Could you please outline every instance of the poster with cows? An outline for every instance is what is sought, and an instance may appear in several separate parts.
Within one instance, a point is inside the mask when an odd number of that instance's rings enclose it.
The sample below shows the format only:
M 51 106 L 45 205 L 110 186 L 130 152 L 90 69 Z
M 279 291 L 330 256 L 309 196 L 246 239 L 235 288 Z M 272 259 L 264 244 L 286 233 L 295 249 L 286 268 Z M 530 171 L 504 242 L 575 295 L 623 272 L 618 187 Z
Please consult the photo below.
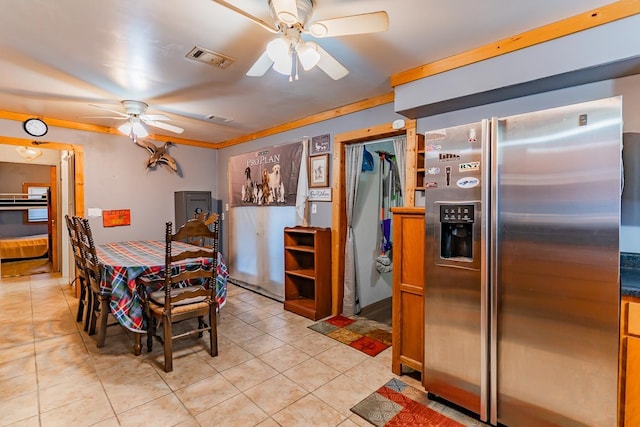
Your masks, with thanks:
M 234 207 L 243 206 L 295 206 L 298 178 L 302 156 L 302 142 L 297 142 L 259 150 L 229 158 L 230 205 Z

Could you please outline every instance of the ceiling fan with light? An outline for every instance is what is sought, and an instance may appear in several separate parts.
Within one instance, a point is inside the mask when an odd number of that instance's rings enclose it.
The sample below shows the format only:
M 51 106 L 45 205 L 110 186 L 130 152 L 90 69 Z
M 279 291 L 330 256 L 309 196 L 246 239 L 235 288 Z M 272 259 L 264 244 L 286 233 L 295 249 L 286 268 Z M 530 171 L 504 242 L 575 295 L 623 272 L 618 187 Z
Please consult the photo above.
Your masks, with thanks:
M 321 38 L 388 31 L 389 23 L 387 12 L 381 11 L 347 16 L 310 22 L 316 0 L 268 0 L 269 10 L 275 24 L 271 25 L 224 0 L 212 0 L 215 2 L 245 17 L 269 31 L 276 34 L 280 33 L 280 37 L 269 42 L 265 51 L 253 65 L 246 74 L 250 76 L 263 76 L 271 66 L 276 71 L 282 74 L 289 75 L 289 82 L 298 78 L 298 62 L 305 70 L 309 70 L 316 65 L 336 81 L 350 72 L 339 62 L 314 41 L 307 41 L 302 38 L 302 34 L 308 34 L 316 38 Z
M 124 108 L 125 112 L 116 111 L 96 104 L 89 104 L 90 106 L 110 111 L 118 116 L 87 116 L 93 118 L 107 118 L 127 121 L 117 128 L 122 133 L 129 136 L 135 141 L 138 137 L 143 138 L 150 135 L 144 125 L 150 126 L 180 134 L 185 129 L 163 122 L 171 119 L 165 115 L 159 114 L 145 114 L 149 105 L 141 101 L 129 100 L 124 100 L 120 102 Z

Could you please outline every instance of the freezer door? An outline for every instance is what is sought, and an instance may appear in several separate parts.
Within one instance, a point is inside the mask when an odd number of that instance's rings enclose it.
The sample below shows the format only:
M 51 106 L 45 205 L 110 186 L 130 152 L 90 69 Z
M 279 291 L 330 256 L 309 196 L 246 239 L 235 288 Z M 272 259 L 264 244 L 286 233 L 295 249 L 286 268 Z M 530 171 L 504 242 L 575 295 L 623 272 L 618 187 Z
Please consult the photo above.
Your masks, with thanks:
M 488 172 L 483 166 L 484 152 L 488 125 L 488 121 L 425 133 L 425 201 L 426 234 L 425 247 L 425 321 L 423 382 L 427 391 L 476 413 L 485 419 L 488 413 L 486 395 L 488 391 L 487 367 L 488 359 L 486 346 L 488 329 L 487 320 L 486 282 L 483 278 L 486 271 L 486 242 L 484 193 L 489 193 L 485 185 Z
M 492 246 L 493 334 L 497 339 L 491 365 L 498 369 L 492 373 L 492 392 L 497 398 L 492 407 L 491 421 L 519 427 L 547 425 L 608 427 L 617 425 L 617 395 L 619 328 L 619 237 L 621 174 L 621 98 L 611 98 L 496 120 L 492 123 L 497 138 L 493 142 L 492 233 L 496 240 Z

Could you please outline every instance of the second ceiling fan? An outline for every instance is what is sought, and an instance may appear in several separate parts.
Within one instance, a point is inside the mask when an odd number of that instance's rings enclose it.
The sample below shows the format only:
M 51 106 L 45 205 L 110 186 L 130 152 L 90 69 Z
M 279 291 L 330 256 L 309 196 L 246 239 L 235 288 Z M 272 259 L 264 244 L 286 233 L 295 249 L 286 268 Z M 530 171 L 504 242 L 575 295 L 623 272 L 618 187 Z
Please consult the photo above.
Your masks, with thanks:
M 148 105 L 142 101 L 130 100 L 125 100 L 121 101 L 124 111 L 122 112 L 104 107 L 99 105 L 89 104 L 90 106 L 98 108 L 117 114 L 117 116 L 86 116 L 96 118 L 107 118 L 127 121 L 117 128 L 122 133 L 131 137 L 135 140 L 138 137 L 146 137 L 148 133 L 143 124 L 180 134 L 185 130 L 183 128 L 163 122 L 171 119 L 163 114 L 146 114 Z
M 247 76 L 263 76 L 271 66 L 278 72 L 289 76 L 290 81 L 298 78 L 298 63 L 307 71 L 316 65 L 336 81 L 350 72 L 339 62 L 314 41 L 307 41 L 302 38 L 302 34 L 308 34 L 317 38 L 321 38 L 386 31 L 389 26 L 388 14 L 383 11 L 341 17 L 311 22 L 315 0 L 268 0 L 269 10 L 274 23 L 270 24 L 223 0 L 212 0 L 215 2 L 249 19 L 269 31 L 276 34 L 280 33 L 280 37 L 269 42 L 265 51 L 247 72 Z

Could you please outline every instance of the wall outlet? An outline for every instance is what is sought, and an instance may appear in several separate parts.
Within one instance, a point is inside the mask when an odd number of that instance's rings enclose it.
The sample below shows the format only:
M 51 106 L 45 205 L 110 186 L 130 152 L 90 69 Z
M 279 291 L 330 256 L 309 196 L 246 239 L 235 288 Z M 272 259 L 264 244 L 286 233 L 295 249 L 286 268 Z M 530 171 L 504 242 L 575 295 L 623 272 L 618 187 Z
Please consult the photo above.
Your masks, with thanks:
M 221 213 L 221 220 L 224 221 L 225 217 L 225 213 L 223 213 L 225 212 Z
M 316 214 L 317 212 L 317 204 L 313 203 L 311 205 L 311 212 L 312 214 Z

